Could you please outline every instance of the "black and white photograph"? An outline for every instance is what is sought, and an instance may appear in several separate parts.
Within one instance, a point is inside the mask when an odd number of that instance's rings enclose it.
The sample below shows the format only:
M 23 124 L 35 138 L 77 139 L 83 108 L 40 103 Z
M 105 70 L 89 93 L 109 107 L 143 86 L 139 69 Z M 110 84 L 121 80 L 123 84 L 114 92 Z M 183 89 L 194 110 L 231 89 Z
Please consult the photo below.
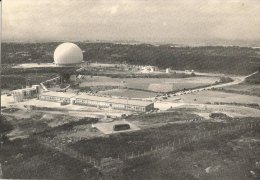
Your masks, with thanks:
M 0 179 L 106 180 L 260 180 L 260 0 L 1 0 L 1 76 L 0 80 L 1 92 L 0 137 Z

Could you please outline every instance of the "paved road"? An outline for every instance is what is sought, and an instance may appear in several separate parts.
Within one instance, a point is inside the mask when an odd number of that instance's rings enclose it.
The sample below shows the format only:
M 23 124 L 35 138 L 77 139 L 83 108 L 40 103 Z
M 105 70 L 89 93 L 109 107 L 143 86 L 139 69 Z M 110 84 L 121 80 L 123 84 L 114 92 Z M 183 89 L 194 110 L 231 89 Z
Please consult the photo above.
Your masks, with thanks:
M 239 84 L 243 82 L 247 78 L 259 72 L 257 71 L 253 73 L 246 76 L 232 76 L 230 77 L 234 80 L 232 82 L 224 83 L 223 84 L 211 85 L 207 87 L 194 89 L 192 90 L 188 90 L 175 93 L 172 95 L 178 95 L 191 93 L 199 91 L 208 90 L 215 88 L 219 88 L 233 85 Z M 204 74 L 206 74 L 205 72 Z M 212 75 L 211 73 L 210 75 Z
M 179 96 L 183 94 L 189 94 L 195 92 L 206 90 L 209 90 L 215 88 L 219 88 L 234 85 L 242 83 L 247 78 L 259 72 L 257 71 L 253 73 L 246 76 L 228 76 L 234 80 L 231 82 L 220 84 L 214 85 L 210 85 L 206 87 L 202 88 L 198 88 L 191 90 L 181 91 L 174 93 L 168 94 L 171 96 Z M 224 77 L 228 75 L 221 74 L 207 73 L 203 73 L 195 72 L 196 75 L 211 76 L 213 76 Z M 155 98 L 141 98 L 139 99 L 146 100 L 152 100 Z M 157 102 L 165 102 L 168 100 L 166 99 L 164 100 L 160 100 Z M 164 95 L 161 96 L 156 98 L 160 99 L 163 99 Z M 185 72 L 183 71 L 175 71 L 178 72 Z
M 205 90 L 209 90 L 213 88 L 219 88 L 234 85 L 241 83 L 248 77 L 249 77 L 259 72 L 255 72 L 246 76 L 236 76 L 230 77 L 234 80 L 232 82 L 221 84 L 208 86 L 208 87 L 194 89 L 192 90 L 180 91 L 176 93 L 170 94 L 170 96 L 178 96 L 185 94 L 188 94 L 196 92 Z M 186 103 L 183 103 L 169 102 L 169 99 L 164 99 L 166 100 L 160 100 L 155 102 L 155 108 L 158 108 L 162 110 L 165 110 L 171 107 L 176 107 L 184 105 Z M 175 98 L 178 99 L 177 97 Z

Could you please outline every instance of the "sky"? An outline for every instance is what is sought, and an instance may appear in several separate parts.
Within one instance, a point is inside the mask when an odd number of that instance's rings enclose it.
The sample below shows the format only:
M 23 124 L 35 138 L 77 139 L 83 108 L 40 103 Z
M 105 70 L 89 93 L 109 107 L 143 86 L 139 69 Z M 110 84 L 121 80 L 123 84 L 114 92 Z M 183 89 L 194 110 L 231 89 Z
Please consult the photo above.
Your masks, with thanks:
M 179 43 L 225 42 L 242 41 L 254 42 L 256 41 L 260 42 L 260 0 L 3 0 L 2 9 L 2 39 L 8 41 L 62 41 L 66 40 L 79 41 L 96 40 L 119 41 L 129 41 Z

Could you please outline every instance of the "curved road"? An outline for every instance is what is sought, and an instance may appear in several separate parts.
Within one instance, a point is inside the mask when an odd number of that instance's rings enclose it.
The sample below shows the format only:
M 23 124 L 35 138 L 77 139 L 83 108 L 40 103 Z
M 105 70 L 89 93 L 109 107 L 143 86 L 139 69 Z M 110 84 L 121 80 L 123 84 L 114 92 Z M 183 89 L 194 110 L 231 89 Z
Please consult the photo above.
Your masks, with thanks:
M 253 73 L 246 76 L 232 76 L 230 77 L 234 80 L 232 82 L 224 83 L 223 84 L 211 85 L 207 87 L 194 89 L 192 90 L 181 91 L 173 94 L 173 95 L 177 95 L 186 94 L 199 91 L 205 90 L 209 90 L 214 88 L 218 88 L 234 85 L 242 83 L 247 78 L 259 72 L 257 71 Z M 202 73 L 205 74 L 206 76 L 206 73 Z

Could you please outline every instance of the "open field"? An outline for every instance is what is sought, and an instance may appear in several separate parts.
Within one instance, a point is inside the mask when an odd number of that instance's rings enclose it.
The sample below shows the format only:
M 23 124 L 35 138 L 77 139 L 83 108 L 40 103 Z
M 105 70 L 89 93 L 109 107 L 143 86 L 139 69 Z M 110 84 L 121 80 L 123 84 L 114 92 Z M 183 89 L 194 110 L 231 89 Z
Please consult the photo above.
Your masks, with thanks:
M 154 97 L 158 94 L 157 93 L 145 91 L 136 90 L 126 89 L 111 89 L 113 90 L 99 91 L 98 94 L 107 95 L 123 97 L 134 98 L 145 98 Z
M 119 78 L 99 77 L 91 77 L 93 78 L 84 79 L 85 82 L 80 83 L 80 87 L 97 86 L 104 84 L 105 85 L 113 85 L 115 84 L 119 86 L 123 86 L 128 88 L 131 89 L 136 89 L 152 91 L 156 91 L 158 90 L 152 88 L 151 85 L 171 86 L 171 90 L 170 88 L 169 91 L 173 91 L 180 90 L 202 86 L 213 84 L 217 81 L 219 81 L 219 77 L 201 77 L 179 78 L 174 79 L 164 78 Z
M 181 100 L 180 102 L 189 103 L 203 104 L 219 102 L 228 103 L 237 103 L 248 104 L 253 103 L 260 104 L 260 97 L 251 96 L 247 95 L 238 94 L 234 93 L 229 93 L 217 91 L 210 91 L 212 90 L 207 91 L 196 92 L 189 94 L 185 94 L 178 97 L 182 99 Z M 170 101 L 170 100 L 171 99 L 167 100 Z
M 230 134 L 232 135 L 215 136 L 214 139 L 207 139 L 189 146 L 180 149 L 172 153 L 162 152 L 158 155 L 160 157 L 141 157 L 130 161 L 126 161 L 121 176 L 117 174 L 114 178 L 119 179 L 123 177 L 142 179 L 157 179 L 159 178 L 166 179 L 174 177 L 181 179 L 189 177 L 195 179 L 199 177 L 201 178 L 214 177 L 232 179 L 237 169 L 247 166 L 243 173 L 243 179 L 250 177 L 250 169 L 255 173 L 257 178 L 260 174 L 255 165 L 259 160 L 259 153 L 256 153 L 259 148 L 259 126 L 257 130 L 249 131 L 240 131 Z M 107 137 L 102 137 L 97 139 L 93 139 L 80 141 L 72 145 L 73 148 L 78 150 L 82 153 L 90 154 L 96 158 L 111 157 L 115 158 L 119 157 L 123 159 L 126 155 L 131 156 L 132 152 L 149 152 L 151 147 L 157 147 L 164 144 L 166 147 L 168 142 L 174 139 L 183 138 L 194 135 L 199 132 L 201 133 L 206 130 L 215 130 L 224 127 L 233 125 L 234 121 L 227 123 L 196 123 L 188 124 L 168 125 L 127 134 L 120 134 Z M 249 152 L 247 150 L 249 142 L 253 148 Z M 254 161 L 248 160 L 248 152 L 254 159 Z M 231 167 L 236 168 L 229 171 L 225 171 L 226 167 Z M 245 137 L 251 140 L 244 142 Z M 250 119 L 256 122 L 257 122 L 257 119 Z M 205 158 L 205 156 L 212 156 L 209 158 Z M 241 121 L 237 121 L 237 124 L 241 123 Z M 225 164 L 227 160 L 229 164 Z M 216 170 L 214 166 L 218 166 Z M 163 164 L 158 166 L 161 162 Z M 188 166 L 190 168 L 183 168 Z
M 31 138 L 27 139 L 19 140 L 4 143 L 4 144 L 0 150 L 0 160 L 2 167 L 3 174 L 3 178 L 10 179 L 75 179 L 76 176 L 78 180 L 79 179 L 88 179 L 93 178 L 95 179 L 99 177 L 99 175 L 96 169 L 91 169 L 90 170 L 91 166 L 76 159 L 69 157 L 54 150 L 52 150 L 40 144 L 35 140 Z M 87 172 L 86 169 L 90 169 Z
M 12 179 L 74 179 L 76 175 L 80 179 L 88 179 L 98 176 L 98 172 L 90 165 L 66 155 L 58 152 L 43 145 L 35 138 L 37 134 L 43 131 L 48 131 L 51 129 L 54 131 L 59 131 L 59 143 L 70 140 L 70 143 L 87 135 L 85 127 L 80 129 L 79 126 L 85 125 L 85 126 L 91 123 L 91 119 L 81 119 L 81 120 L 62 115 L 56 116 L 44 113 L 30 113 L 31 117 L 26 118 L 22 117 L 19 119 L 10 115 L 1 116 L 1 133 L 0 131 L 1 138 L 0 161 L 3 174 L 3 178 Z M 95 132 L 91 132 L 92 135 L 98 136 Z M 62 132 L 66 129 L 66 137 Z M 5 140 L 2 135 L 7 135 Z M 78 132 L 74 132 L 76 128 Z
M 134 115 L 127 117 L 127 120 L 135 124 L 139 127 L 143 129 L 150 128 L 158 127 L 161 126 L 174 123 L 181 123 L 179 124 L 186 123 L 188 119 L 189 120 L 198 119 L 200 122 L 206 119 L 196 114 L 196 112 L 191 111 L 187 111 L 187 112 L 183 109 L 180 108 L 173 111 L 157 113 L 147 114 L 140 115 L 136 116 Z
M 253 84 L 241 83 L 241 84 L 229 86 L 221 88 L 219 89 L 222 91 L 227 92 L 231 92 L 236 93 L 249 95 L 260 96 L 260 85 L 258 84 Z
M 258 109 L 253 108 L 249 107 L 233 105 L 218 105 L 192 104 L 185 104 L 183 105 L 178 107 L 173 110 L 183 109 L 181 110 L 184 111 L 190 111 L 190 113 L 196 114 L 204 118 L 209 119 L 210 119 L 209 115 L 212 113 L 223 113 L 229 116 L 234 118 L 249 117 L 260 117 L 260 110 Z
M 119 82 L 113 81 L 109 81 L 107 82 L 81 82 L 79 86 L 80 88 L 89 87 L 104 86 L 119 87 L 124 87 L 124 84 Z
M 110 157 L 116 158 L 118 156 L 123 157 L 127 153 L 131 154 L 132 151 L 136 152 L 139 151 L 143 152 L 144 150 L 148 151 L 151 146 L 155 146 L 159 144 L 163 144 L 166 143 L 172 139 L 179 138 L 187 136 L 192 136 L 198 132 L 211 129 L 212 130 L 221 127 L 226 126 L 231 124 L 228 123 L 235 123 L 235 121 L 231 120 L 226 122 L 205 122 L 205 121 L 194 123 L 181 123 L 167 124 L 157 127 L 144 129 L 139 131 L 129 133 L 115 134 L 108 137 L 100 137 L 92 139 L 84 140 L 75 143 L 70 145 L 75 149 L 99 159 L 99 158 Z M 236 121 L 239 123 L 239 120 Z
M 83 138 L 89 138 L 101 136 L 104 134 L 99 131 L 93 131 L 93 128 L 91 126 L 92 123 L 97 123 L 97 118 L 77 117 L 64 114 L 54 114 L 50 112 L 46 112 L 32 111 L 29 115 L 27 111 L 18 110 L 12 113 L 1 112 L 5 117 L 7 121 L 11 126 L 10 131 L 6 133 L 9 140 L 22 139 L 27 139 L 30 135 L 35 134 L 41 134 L 45 131 L 48 136 L 55 137 L 52 142 L 60 143 L 77 141 Z M 24 115 L 27 113 L 27 116 Z
M 58 115 L 58 114 L 45 113 L 41 112 L 32 112 L 28 113 L 27 111 L 19 110 L 13 113 L 7 113 L 3 110 L 2 114 L 7 118 L 8 122 L 12 124 L 15 128 L 6 135 L 11 139 L 21 138 L 25 138 L 29 137 L 30 134 L 39 132 L 65 124 L 75 121 L 79 120 L 80 118 L 73 117 L 64 115 L 62 114 Z
M 34 140 L 29 139 L 13 141 L 5 144 L 1 151 L 0 158 L 5 163 L 2 163 L 4 178 L 30 178 L 73 179 L 76 175 L 78 179 L 97 179 L 103 177 L 117 179 L 186 179 L 220 179 L 231 180 L 257 179 L 259 176 L 259 154 L 260 150 L 259 137 L 259 127 L 251 130 L 233 132 L 229 134 L 216 136 L 213 138 L 208 138 L 185 146 L 172 152 L 163 151 L 154 156 L 140 157 L 133 160 L 124 162 L 121 172 L 115 176 L 106 175 L 100 172 L 86 164 L 54 150 L 48 148 Z M 194 124 L 173 126 L 173 125 L 164 126 L 160 128 L 153 129 L 126 134 L 119 134 L 104 138 L 100 138 L 87 140 L 83 140 L 71 146 L 82 152 L 93 155 L 96 157 L 111 156 L 116 158 L 118 154 L 129 152 L 130 156 L 132 151 L 148 151 L 153 144 L 155 146 L 166 145 L 169 140 L 191 136 L 197 132 L 202 132 L 206 130 L 212 130 L 234 125 L 232 123 L 196 123 Z M 257 122 L 257 119 L 246 119 L 251 122 Z M 241 122 L 247 120 L 242 118 Z
M 134 177 L 137 179 L 150 179 L 154 180 L 159 179 L 176 179 L 180 180 L 185 179 L 212 179 L 235 180 L 256 179 L 260 177 L 260 168 L 258 164 L 260 160 L 259 152 L 260 148 L 258 127 L 258 130 L 241 132 L 215 137 L 209 141 L 208 140 L 192 144 L 173 152 L 164 152 L 161 156 L 154 159 L 144 158 L 138 162 L 138 160 L 128 164 L 129 166 L 123 172 L 123 176 L 129 179 Z

